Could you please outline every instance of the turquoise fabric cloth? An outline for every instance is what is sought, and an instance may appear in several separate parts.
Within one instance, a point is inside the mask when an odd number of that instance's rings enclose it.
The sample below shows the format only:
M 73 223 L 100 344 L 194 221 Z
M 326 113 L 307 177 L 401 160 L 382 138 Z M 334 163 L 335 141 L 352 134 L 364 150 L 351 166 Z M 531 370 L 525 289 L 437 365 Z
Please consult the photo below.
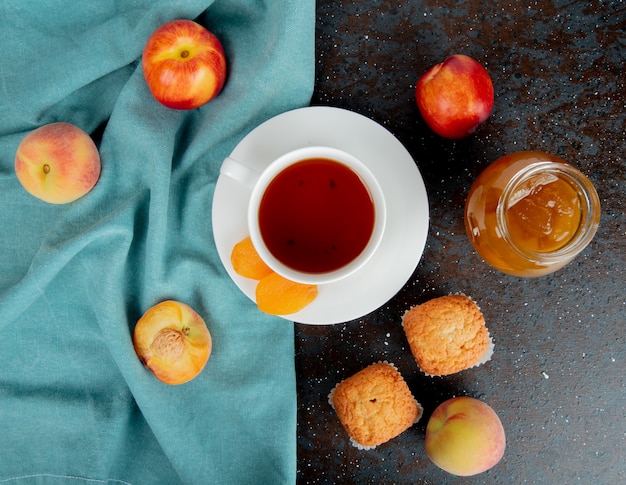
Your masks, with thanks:
M 0 338 L 0 483 L 267 484 L 296 482 L 296 400 L 293 323 L 263 314 L 238 290 L 221 265 L 214 245 L 211 218 L 212 198 L 221 162 L 250 130 L 273 115 L 308 104 L 313 90 L 315 1 L 311 0 L 130 0 L 50 1 L 3 0 L 0 4 Z M 176 18 L 195 19 L 221 38 L 228 58 L 229 75 L 224 89 L 216 100 L 196 110 L 183 112 L 167 109 L 151 97 L 141 71 L 141 52 L 148 37 L 159 25 Z M 81 127 L 95 138 L 102 158 L 102 176 L 93 191 L 77 201 L 63 206 L 49 205 L 29 195 L 14 174 L 14 155 L 19 142 L 31 130 L 54 121 L 66 121 Z M 151 306 L 165 299 L 183 300 L 203 316 L 213 337 L 213 352 L 202 374 L 189 383 L 172 387 L 159 382 L 138 360 L 132 346 L 132 331 L 138 318 Z

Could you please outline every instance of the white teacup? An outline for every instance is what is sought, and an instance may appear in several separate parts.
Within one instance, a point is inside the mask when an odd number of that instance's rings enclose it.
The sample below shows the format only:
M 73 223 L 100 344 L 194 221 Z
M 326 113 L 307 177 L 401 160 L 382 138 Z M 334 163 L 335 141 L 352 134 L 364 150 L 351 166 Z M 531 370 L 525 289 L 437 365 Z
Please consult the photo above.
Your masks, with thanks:
M 247 221 L 252 242 L 259 255 L 270 268 L 289 280 L 311 284 L 324 284 L 334 282 L 353 274 L 370 260 L 382 240 L 386 221 L 386 205 L 382 190 L 374 175 L 362 162 L 350 154 L 334 148 L 318 146 L 297 149 L 280 156 L 260 173 L 232 158 L 227 158 L 220 169 L 222 173 L 251 188 Z

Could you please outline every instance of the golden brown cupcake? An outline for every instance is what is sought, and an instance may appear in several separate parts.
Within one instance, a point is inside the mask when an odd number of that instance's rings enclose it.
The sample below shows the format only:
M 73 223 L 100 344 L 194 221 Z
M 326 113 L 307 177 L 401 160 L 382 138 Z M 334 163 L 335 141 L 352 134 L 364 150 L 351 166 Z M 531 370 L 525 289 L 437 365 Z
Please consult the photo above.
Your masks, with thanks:
M 369 366 L 338 384 L 329 395 L 329 401 L 351 439 L 352 444 L 362 449 L 371 449 L 399 435 L 419 420 L 423 412 L 422 408 L 413 396 L 400 373 L 393 365 L 386 362 L 379 362 Z
M 482 314 L 477 304 L 466 295 L 456 294 L 432 299 L 407 311 L 403 318 L 403 326 L 412 352 L 420 368 L 427 374 L 433 376 L 449 375 L 483 363 L 490 359 L 493 351 L 493 345 Z

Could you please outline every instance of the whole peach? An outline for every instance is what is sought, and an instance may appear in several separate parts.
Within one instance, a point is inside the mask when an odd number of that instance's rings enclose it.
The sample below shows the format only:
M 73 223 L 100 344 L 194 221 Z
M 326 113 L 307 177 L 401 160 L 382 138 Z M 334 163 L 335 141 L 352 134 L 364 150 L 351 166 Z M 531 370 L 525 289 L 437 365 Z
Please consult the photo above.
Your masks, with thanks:
M 164 24 L 154 31 L 145 45 L 142 57 L 143 73 L 150 91 L 158 101 L 169 108 L 183 110 L 196 108 L 209 102 L 219 94 L 224 86 L 227 72 L 225 53 L 221 42 L 215 35 L 199 24 L 191 20 L 175 20 Z
M 449 57 L 443 62 L 432 67 L 418 79 L 415 91 L 415 99 L 420 112 L 427 125 L 436 133 L 443 137 L 451 139 L 459 139 L 474 133 L 480 124 L 484 122 L 491 114 L 494 103 L 494 88 L 489 74 L 484 67 L 471 57 L 459 54 L 455 54 Z
M 153 306 L 139 319 L 135 327 L 133 337 L 133 344 L 138 357 L 154 374 L 162 382 L 173 385 L 185 383 L 196 377 L 202 370 L 208 361 L 212 348 L 212 341 L 211 336 L 203 319 L 189 306 L 181 302 L 170 300 L 166 300 Z
M 101 168 L 100 156 L 95 144 L 89 135 L 75 125 L 65 122 L 56 122 L 39 127 L 25 136 L 18 146 L 15 159 L 15 170 L 18 180 L 29 193 L 48 203 L 61 204 L 72 202 L 88 193 L 96 184 L 100 176 Z
M 469 476 L 481 473 L 495 466 L 503 456 L 506 444 L 505 434 L 501 421 L 493 409 L 482 401 L 469 397 L 464 396 L 450 399 L 444 402 L 437 407 L 427 423 L 425 441 L 425 450 L 430 459 L 440 468 L 452 474 L 460 476 Z

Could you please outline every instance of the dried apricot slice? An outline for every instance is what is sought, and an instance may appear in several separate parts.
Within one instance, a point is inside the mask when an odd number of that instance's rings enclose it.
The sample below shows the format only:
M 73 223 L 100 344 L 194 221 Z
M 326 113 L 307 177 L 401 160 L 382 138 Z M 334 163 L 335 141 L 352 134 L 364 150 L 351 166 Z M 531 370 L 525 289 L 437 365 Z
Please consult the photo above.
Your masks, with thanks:
M 249 236 L 235 244 L 231 253 L 231 263 L 235 272 L 241 276 L 252 279 L 259 280 L 267 276 L 273 272 L 260 257 L 253 245 Z
M 287 279 L 276 273 L 271 273 L 259 281 L 256 288 L 256 300 L 258 308 L 265 313 L 276 315 L 286 315 L 294 313 L 304 308 L 315 299 L 318 293 L 317 285 L 313 285 L 295 282 Z

